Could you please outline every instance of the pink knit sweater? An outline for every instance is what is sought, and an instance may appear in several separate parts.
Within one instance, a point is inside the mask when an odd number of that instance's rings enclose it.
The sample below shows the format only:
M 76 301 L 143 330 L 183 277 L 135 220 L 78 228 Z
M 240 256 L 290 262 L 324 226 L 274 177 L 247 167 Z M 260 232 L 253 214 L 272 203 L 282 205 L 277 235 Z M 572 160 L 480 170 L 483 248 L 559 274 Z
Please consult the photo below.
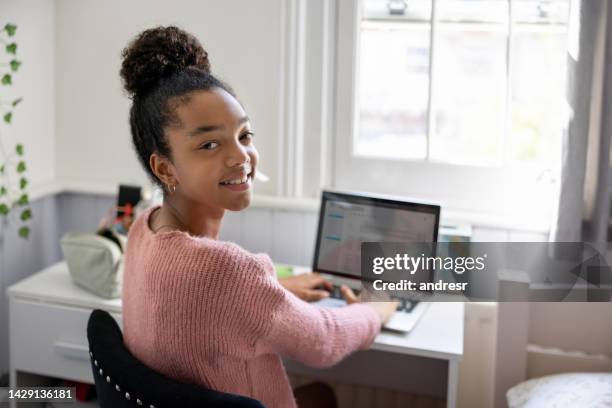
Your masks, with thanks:
M 231 393 L 245 395 L 259 400 L 269 408 L 297 406 L 280 357 L 286 356 L 313 367 L 332 366 L 353 351 L 369 347 L 379 330 L 381 323 L 376 312 L 368 305 L 356 304 L 337 309 L 315 307 L 299 299 L 280 285 L 275 276 L 273 264 L 267 254 L 252 254 L 234 243 L 193 236 L 179 231 L 152 233 L 148 222 L 154 206 L 139 216 L 130 228 L 125 260 L 123 295 L 123 327 L 126 346 L 143 363 L 159 372 L 177 380 Z

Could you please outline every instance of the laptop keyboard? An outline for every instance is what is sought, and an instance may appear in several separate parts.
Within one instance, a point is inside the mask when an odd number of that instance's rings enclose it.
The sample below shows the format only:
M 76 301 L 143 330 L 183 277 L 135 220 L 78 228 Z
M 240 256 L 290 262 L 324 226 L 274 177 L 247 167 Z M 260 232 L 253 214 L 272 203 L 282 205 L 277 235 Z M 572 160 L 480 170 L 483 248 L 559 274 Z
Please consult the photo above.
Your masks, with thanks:
M 400 303 L 397 307 L 397 311 L 405 312 L 410 313 L 418 303 L 419 301 L 415 300 L 397 299 Z M 340 289 L 340 285 L 333 285 L 333 289 L 330 293 L 331 298 L 339 299 L 343 299 Z M 356 289 L 353 289 L 353 291 L 358 297 L 360 291 Z

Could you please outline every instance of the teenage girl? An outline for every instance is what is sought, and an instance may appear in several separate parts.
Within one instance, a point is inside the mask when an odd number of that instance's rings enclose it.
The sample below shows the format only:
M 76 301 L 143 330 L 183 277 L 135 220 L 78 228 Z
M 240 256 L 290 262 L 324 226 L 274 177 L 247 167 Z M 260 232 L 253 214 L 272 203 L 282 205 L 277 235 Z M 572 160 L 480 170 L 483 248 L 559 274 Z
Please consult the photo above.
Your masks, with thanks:
M 239 211 L 249 207 L 258 160 L 250 120 L 230 87 L 212 74 L 207 53 L 195 37 L 175 27 L 159 27 L 144 31 L 133 40 L 123 52 L 121 76 L 132 101 L 130 121 L 133 144 L 140 162 L 152 180 L 164 189 L 163 205 L 150 208 L 141 214 L 130 228 L 125 259 L 123 302 L 123 321 L 126 346 L 139 359 L 154 370 L 180 381 L 257 399 L 269 408 L 323 405 L 316 395 L 292 391 L 280 357 L 286 356 L 314 367 L 332 366 L 352 352 L 370 346 L 382 325 L 394 312 L 396 304 L 383 302 L 361 303 L 347 286 L 341 290 L 349 305 L 338 309 L 316 307 L 304 301 L 324 296 L 316 287 L 329 284 L 315 273 L 281 282 L 276 279 L 273 263 L 266 254 L 252 254 L 236 244 L 218 240 L 225 210 Z

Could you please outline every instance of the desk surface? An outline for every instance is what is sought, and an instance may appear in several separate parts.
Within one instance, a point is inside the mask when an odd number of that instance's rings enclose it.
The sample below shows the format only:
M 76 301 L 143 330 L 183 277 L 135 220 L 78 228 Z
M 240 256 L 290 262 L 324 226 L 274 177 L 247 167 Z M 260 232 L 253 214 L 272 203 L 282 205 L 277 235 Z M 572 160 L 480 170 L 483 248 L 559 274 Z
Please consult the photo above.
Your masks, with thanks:
M 406 334 L 398 334 L 384 331 L 379 334 L 371 348 L 383 351 L 449 360 L 459 360 L 463 353 L 464 303 L 447 303 L 432 303 L 413 330 Z M 112 312 L 121 313 L 121 299 L 108 300 L 97 296 L 81 288 L 73 283 L 69 275 L 66 262 L 59 262 L 9 287 L 6 292 L 10 297 L 48 303 L 85 308 L 99 308 Z

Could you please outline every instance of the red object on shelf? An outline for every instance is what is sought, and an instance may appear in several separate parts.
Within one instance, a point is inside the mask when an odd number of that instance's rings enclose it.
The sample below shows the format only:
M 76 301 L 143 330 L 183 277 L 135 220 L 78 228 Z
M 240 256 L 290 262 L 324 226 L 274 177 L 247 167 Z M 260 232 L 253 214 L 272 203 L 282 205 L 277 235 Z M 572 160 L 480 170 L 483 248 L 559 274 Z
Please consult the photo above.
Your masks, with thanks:
M 122 216 L 117 216 L 116 218 L 116 222 L 120 222 L 124 216 L 132 216 L 134 211 L 134 208 L 131 203 L 127 203 L 123 206 L 119 206 L 118 205 L 117 210 L 124 212 Z

